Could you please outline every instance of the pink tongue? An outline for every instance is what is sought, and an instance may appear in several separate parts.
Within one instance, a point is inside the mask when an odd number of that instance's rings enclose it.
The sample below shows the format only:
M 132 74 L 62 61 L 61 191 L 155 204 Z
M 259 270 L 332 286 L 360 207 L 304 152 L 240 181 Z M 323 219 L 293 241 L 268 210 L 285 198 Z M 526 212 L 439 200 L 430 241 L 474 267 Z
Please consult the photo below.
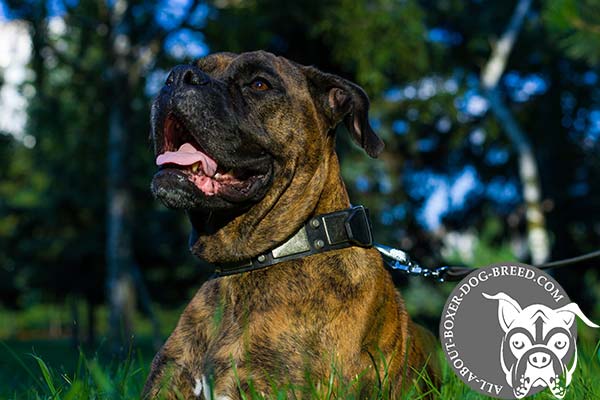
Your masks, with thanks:
M 212 177 L 216 173 L 217 165 L 215 161 L 205 154 L 195 149 L 194 146 L 189 143 L 185 143 L 175 152 L 168 151 L 159 155 L 156 159 L 156 164 L 158 166 L 171 163 L 183 166 L 188 166 L 196 163 L 201 162 L 202 169 L 205 174 Z

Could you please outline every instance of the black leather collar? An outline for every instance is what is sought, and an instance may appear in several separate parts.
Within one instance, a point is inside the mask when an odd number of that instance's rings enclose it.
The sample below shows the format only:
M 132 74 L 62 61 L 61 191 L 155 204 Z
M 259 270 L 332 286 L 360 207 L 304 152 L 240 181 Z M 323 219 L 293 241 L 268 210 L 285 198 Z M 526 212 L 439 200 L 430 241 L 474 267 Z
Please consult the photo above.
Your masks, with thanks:
M 256 270 L 286 261 L 302 258 L 311 255 L 353 246 L 366 247 L 373 247 L 373 235 L 368 210 L 364 206 L 360 205 L 348 209 L 315 216 L 311 218 L 291 237 L 283 244 L 267 252 L 245 261 L 235 263 L 217 264 L 215 272 L 217 276 L 224 276 Z

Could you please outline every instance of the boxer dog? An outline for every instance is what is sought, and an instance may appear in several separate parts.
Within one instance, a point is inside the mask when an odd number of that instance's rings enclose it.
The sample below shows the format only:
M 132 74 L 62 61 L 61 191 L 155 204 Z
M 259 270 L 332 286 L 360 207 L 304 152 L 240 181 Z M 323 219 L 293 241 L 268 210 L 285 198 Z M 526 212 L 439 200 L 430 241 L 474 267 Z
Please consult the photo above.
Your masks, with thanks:
M 418 372 L 427 371 L 434 383 L 438 374 L 430 354 L 436 350 L 434 337 L 411 320 L 378 251 L 371 246 L 365 209 L 351 208 L 335 151 L 335 128 L 342 121 L 354 140 L 373 158 L 381 152 L 384 145 L 368 123 L 369 97 L 359 86 L 337 76 L 261 51 L 240 54 L 219 53 L 173 68 L 152 106 L 152 136 L 159 169 L 152 181 L 152 193 L 167 207 L 186 210 L 194 230 L 190 242 L 192 254 L 216 266 L 217 276 L 204 283 L 183 313 L 175 329 L 153 361 L 145 389 L 146 398 L 239 399 L 251 390 L 269 397 L 274 394 L 273 384 L 289 385 L 288 397 L 310 392 L 310 384 L 356 384 L 364 394 L 388 388 L 393 397 L 410 387 Z

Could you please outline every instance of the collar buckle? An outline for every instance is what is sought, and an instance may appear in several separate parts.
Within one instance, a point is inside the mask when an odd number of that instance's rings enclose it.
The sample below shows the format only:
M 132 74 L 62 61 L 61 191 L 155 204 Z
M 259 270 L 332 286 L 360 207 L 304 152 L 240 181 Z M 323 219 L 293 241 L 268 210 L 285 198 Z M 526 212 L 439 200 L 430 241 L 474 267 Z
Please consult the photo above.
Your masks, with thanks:
M 373 242 L 372 229 L 370 221 L 368 209 L 361 205 L 351 208 L 350 213 L 344 224 L 349 241 L 354 244 L 361 247 L 373 247 Z

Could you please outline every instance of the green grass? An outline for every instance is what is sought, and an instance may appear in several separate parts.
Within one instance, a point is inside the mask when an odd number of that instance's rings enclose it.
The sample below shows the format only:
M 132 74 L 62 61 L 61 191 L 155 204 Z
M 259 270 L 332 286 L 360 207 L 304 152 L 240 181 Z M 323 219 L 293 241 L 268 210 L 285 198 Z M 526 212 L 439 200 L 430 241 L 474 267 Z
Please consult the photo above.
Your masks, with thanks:
M 26 342 L 0 342 L 0 400 L 28 400 L 123 399 L 139 399 L 153 353 L 148 342 L 140 341 L 129 352 L 125 360 L 118 362 L 107 357 L 102 350 L 102 346 L 92 354 L 72 350 L 67 341 Z M 564 399 L 600 399 L 600 355 L 599 351 L 600 343 L 581 339 L 578 366 L 571 384 Z M 424 373 L 418 377 L 425 382 L 424 388 L 412 387 L 404 398 L 410 399 L 420 399 L 430 392 L 440 399 L 461 399 L 472 400 L 489 398 L 472 391 L 456 377 L 448 366 L 444 364 L 443 371 L 443 383 L 440 389 L 431 387 Z M 358 399 L 359 381 L 350 382 L 347 386 L 334 385 L 335 372 L 330 380 L 318 384 L 308 383 L 308 393 L 305 387 L 302 391 L 302 398 L 320 399 Z M 388 390 L 391 383 L 386 381 L 385 370 L 381 377 L 382 383 L 369 398 L 376 399 L 389 399 Z M 277 383 L 273 381 L 274 399 L 284 399 L 292 389 L 288 386 L 278 387 Z M 530 398 L 538 400 L 555 399 L 548 390 Z M 253 392 L 252 387 L 244 399 L 263 399 L 263 395 Z
M 57 399 L 138 399 L 142 389 L 151 360 L 154 354 L 150 339 L 136 341 L 124 362 L 111 357 L 106 346 L 102 343 L 93 353 L 74 349 L 69 340 L 4 341 L 0 341 L 0 400 Z

